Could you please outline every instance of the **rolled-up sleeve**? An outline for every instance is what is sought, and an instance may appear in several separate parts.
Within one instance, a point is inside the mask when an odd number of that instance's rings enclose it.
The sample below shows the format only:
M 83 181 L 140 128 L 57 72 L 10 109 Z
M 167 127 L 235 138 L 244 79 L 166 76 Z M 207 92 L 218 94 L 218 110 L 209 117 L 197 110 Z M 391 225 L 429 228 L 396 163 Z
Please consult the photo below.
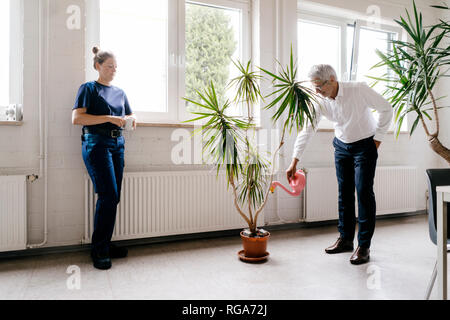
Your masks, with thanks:
M 310 123 L 298 133 L 294 146 L 294 148 L 292 158 L 296 158 L 300 161 L 302 160 L 303 154 L 304 151 L 311 138 L 312 138 L 317 130 L 318 126 L 318 124 L 321 120 L 322 116 L 320 109 L 321 108 L 316 105 L 315 104 L 316 116 L 314 124 L 314 129 L 313 127 L 311 123 Z
M 369 107 L 375 109 L 379 114 L 374 140 L 383 141 L 384 137 L 390 126 L 393 116 L 393 109 L 391 104 L 381 95 L 371 88 L 365 83 L 362 83 L 361 90 L 361 95 L 365 101 L 365 104 Z

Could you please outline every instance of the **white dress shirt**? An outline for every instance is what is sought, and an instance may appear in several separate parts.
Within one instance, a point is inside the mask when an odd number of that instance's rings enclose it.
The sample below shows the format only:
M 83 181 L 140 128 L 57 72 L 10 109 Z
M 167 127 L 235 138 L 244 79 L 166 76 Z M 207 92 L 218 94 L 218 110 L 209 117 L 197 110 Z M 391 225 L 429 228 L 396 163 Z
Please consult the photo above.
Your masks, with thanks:
M 310 123 L 298 135 L 294 147 L 293 157 L 300 160 L 309 141 L 317 129 L 317 125 L 323 116 L 334 123 L 335 137 L 345 143 L 352 143 L 369 137 L 374 136 L 374 140 L 382 141 L 391 123 L 393 112 L 391 104 L 364 82 L 338 82 L 339 86 L 337 95 L 335 99 L 325 98 L 318 98 L 320 105 L 315 105 L 316 114 L 315 131 Z M 375 120 L 372 108 L 378 112 L 378 121 Z

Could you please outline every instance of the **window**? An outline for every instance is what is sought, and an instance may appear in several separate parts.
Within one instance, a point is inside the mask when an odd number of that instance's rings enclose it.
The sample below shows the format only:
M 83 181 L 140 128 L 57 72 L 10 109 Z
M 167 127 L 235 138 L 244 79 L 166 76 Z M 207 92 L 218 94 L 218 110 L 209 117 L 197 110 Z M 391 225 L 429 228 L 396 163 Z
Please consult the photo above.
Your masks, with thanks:
M 340 59 L 341 55 L 341 26 L 337 25 L 329 24 L 322 22 L 308 21 L 300 20 L 298 24 L 298 46 L 299 50 L 298 57 L 299 61 L 298 68 L 300 79 L 308 79 L 308 74 L 310 67 L 316 64 L 330 64 L 336 71 L 340 75 L 341 67 Z
M 376 48 L 386 54 L 390 51 L 392 51 L 392 45 L 391 40 L 397 39 L 398 34 L 394 31 L 376 29 L 372 29 L 363 25 L 360 21 L 355 22 L 356 30 L 354 26 L 350 27 L 353 31 L 349 37 L 355 45 L 353 50 L 352 73 L 352 80 L 360 81 L 364 81 L 370 84 L 374 80 L 366 76 L 382 77 L 391 70 L 387 67 L 371 69 L 371 67 L 381 61 L 376 52 Z M 375 90 L 381 94 L 386 88 L 386 83 L 377 83 L 374 87 Z
M 235 69 L 230 59 L 249 60 L 249 36 L 248 3 L 244 1 L 220 0 L 200 0 L 196 1 L 174 0 L 132 0 L 125 2 L 121 0 L 94 0 L 88 2 L 88 40 L 86 44 L 87 62 L 87 80 L 94 80 L 98 75 L 92 67 L 92 47 L 98 43 L 102 49 L 112 50 L 117 58 L 118 67 L 114 85 L 122 88 L 126 92 L 133 110 L 138 116 L 139 120 L 143 122 L 178 123 L 194 117 L 190 112 L 196 109 L 181 98 L 186 97 L 197 100 L 196 90 L 202 89 L 213 81 L 221 102 L 231 98 L 232 92 L 226 91 L 225 86 L 234 75 Z M 231 113 L 238 115 L 240 111 L 239 106 L 232 106 Z
M 243 55 L 242 22 L 243 10 L 236 8 L 213 6 L 207 3 L 192 2 L 188 1 L 186 5 L 185 42 L 186 58 L 185 81 L 185 96 L 195 101 L 199 99 L 195 90 L 209 86 L 212 80 L 221 105 L 227 100 L 233 100 L 235 92 L 226 89 L 229 81 L 238 75 L 236 68 L 232 62 L 238 60 L 242 61 Z M 243 115 L 240 106 L 232 105 L 229 111 L 229 115 Z M 185 103 L 188 112 L 198 110 L 194 105 Z
M 134 111 L 167 112 L 167 106 L 168 54 L 167 50 L 168 36 L 168 2 L 164 0 L 143 1 L 139 0 L 127 0 L 125 7 L 122 0 L 107 0 L 100 2 L 100 42 L 102 47 L 112 50 L 118 58 L 118 69 L 116 85 L 124 89 L 128 95 L 132 98 Z
M 0 1 L 0 40 L 2 44 L 2 50 L 0 50 L 0 106 L 6 106 L 10 103 L 9 98 L 9 77 L 10 63 L 9 59 L 10 45 L 10 7 L 9 5 L 10 1 Z
M 374 28 L 359 20 L 354 21 L 341 19 L 333 19 L 310 15 L 300 14 L 298 22 L 298 41 L 299 73 L 300 79 L 308 79 L 307 74 L 312 65 L 321 63 L 330 64 L 335 70 L 341 81 L 363 81 L 371 85 L 375 81 L 367 76 L 381 77 L 390 72 L 388 67 L 372 69 L 370 68 L 381 60 L 376 53 L 376 49 L 386 53 L 393 47 L 391 41 L 399 36 L 399 29 L 388 26 L 381 26 Z M 322 119 L 318 127 L 322 129 L 329 129 L 334 127 L 332 122 Z M 386 83 L 380 83 L 374 85 L 373 89 L 381 94 L 386 89 Z M 407 122 L 404 121 L 401 131 L 407 131 Z M 378 113 L 374 112 L 374 117 L 377 118 Z M 391 129 L 395 128 L 393 123 Z
M 8 120 L 4 112 L 9 104 L 22 105 L 23 95 L 23 15 L 23 0 L 7 0 L 5 1 L 0 1 L 0 40 L 2 44 L 0 52 L 0 121 Z
M 348 79 L 347 71 L 348 43 L 347 39 L 349 38 L 347 34 L 348 31 L 346 23 L 330 19 L 320 17 L 311 18 L 305 15 L 301 15 L 298 21 L 298 53 L 299 61 L 298 66 L 299 80 L 308 80 L 308 73 L 311 67 L 316 64 L 330 64 L 335 70 L 339 79 Z M 334 128 L 334 123 L 323 117 L 318 126 L 321 129 L 330 129 Z
M 95 44 L 99 44 L 101 49 L 110 50 L 116 55 L 118 68 L 114 84 L 125 91 L 129 99 L 133 112 L 137 114 L 140 120 L 147 121 L 152 119 L 167 120 L 175 117 L 176 111 L 174 107 L 175 97 L 168 92 L 176 92 L 177 87 L 175 65 L 176 40 L 175 11 L 172 6 L 175 1 L 163 0 L 130 0 L 126 2 L 119 0 L 99 0 L 94 6 L 99 22 L 96 29 L 92 28 L 91 36 L 92 42 L 87 46 L 88 60 L 88 81 L 98 76 L 92 66 L 92 48 Z

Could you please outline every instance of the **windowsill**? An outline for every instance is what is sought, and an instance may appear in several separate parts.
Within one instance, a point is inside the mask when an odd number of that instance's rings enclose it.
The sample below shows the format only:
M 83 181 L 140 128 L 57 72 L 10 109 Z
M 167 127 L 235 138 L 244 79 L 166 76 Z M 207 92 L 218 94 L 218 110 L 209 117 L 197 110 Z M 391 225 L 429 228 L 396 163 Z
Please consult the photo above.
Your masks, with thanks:
M 154 123 L 146 122 L 138 122 L 136 127 L 162 127 L 171 128 L 169 127 L 176 128 L 194 128 L 195 126 L 194 124 L 182 123 L 162 123 L 152 122 Z M 334 129 L 327 129 L 323 128 L 323 129 L 319 128 L 316 132 L 334 132 Z M 395 134 L 395 132 L 391 130 L 390 130 L 386 133 L 389 134 Z M 401 131 L 400 134 L 407 134 L 410 132 L 406 131 Z M 256 126 L 255 129 L 259 130 L 260 129 L 264 129 L 260 126 Z M 0 124 L 1 126 L 1 121 Z
M 0 126 L 21 126 L 23 123 L 23 121 L 0 121 Z
M 334 129 L 327 129 L 323 128 L 323 129 L 320 128 L 316 131 L 319 132 L 334 132 Z M 388 134 L 395 134 L 395 132 L 393 130 L 389 130 L 385 133 Z M 409 132 L 407 131 L 400 131 L 400 134 L 409 134 Z
M 199 127 L 199 125 L 197 125 L 186 123 L 162 123 L 152 122 L 154 123 L 146 122 L 138 122 L 137 125 L 137 127 L 157 127 L 176 128 L 190 128 Z M 262 127 L 260 126 L 256 126 L 255 129 L 262 129 Z

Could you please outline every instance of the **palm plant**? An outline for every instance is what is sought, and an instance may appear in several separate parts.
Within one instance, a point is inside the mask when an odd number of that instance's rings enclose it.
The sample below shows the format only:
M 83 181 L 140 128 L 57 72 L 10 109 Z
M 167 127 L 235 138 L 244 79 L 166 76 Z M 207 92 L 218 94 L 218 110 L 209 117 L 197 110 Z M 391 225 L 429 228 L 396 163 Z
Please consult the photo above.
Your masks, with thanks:
M 252 237 L 264 233 L 257 229 L 257 220 L 260 213 L 266 205 L 271 184 L 273 180 L 274 168 L 273 164 L 277 153 L 284 144 L 284 139 L 286 128 L 290 131 L 295 127 L 299 131 L 308 121 L 314 123 L 315 115 L 313 103 L 317 103 L 315 92 L 295 80 L 297 70 L 291 50 L 290 64 L 277 75 L 261 68 L 264 73 L 271 77 L 275 90 L 266 97 L 276 96 L 264 109 L 276 109 L 272 121 L 277 121 L 282 115 L 286 115 L 280 144 L 273 154 L 272 162 L 265 155 L 259 154 L 249 138 L 249 131 L 254 134 L 255 126 L 252 115 L 255 107 L 259 101 L 264 99 L 261 94 L 259 83 L 263 76 L 252 70 L 251 60 L 245 65 L 238 61 L 233 63 L 239 71 L 239 76 L 231 80 L 228 87 L 235 87 L 236 91 L 234 102 L 247 107 L 247 116 L 242 120 L 237 117 L 226 116 L 226 112 L 231 104 L 228 100 L 220 106 L 216 95 L 213 82 L 204 91 L 197 90 L 199 101 L 195 101 L 187 98 L 183 99 L 200 107 L 202 111 L 192 113 L 199 116 L 184 122 L 203 120 L 206 122 L 192 134 L 202 132 L 204 136 L 203 154 L 212 157 L 218 173 L 221 166 L 225 166 L 225 171 L 228 185 L 232 188 L 235 206 L 238 212 L 247 223 Z
M 450 164 L 450 151 L 439 140 L 439 118 L 437 101 L 444 97 L 436 98 L 433 93 L 433 89 L 440 78 L 448 76 L 447 70 L 441 70 L 450 64 L 450 46 L 443 45 L 443 40 L 447 37 L 450 30 L 447 25 L 443 23 L 425 27 L 422 21 L 422 13 L 418 12 L 414 1 L 413 4 L 414 15 L 413 20 L 406 9 L 406 19 L 402 17 L 395 21 L 410 37 L 410 41 L 392 40 L 393 50 L 386 55 L 377 49 L 377 54 L 382 60 L 372 68 L 386 66 L 391 72 L 386 74 L 379 78 L 371 77 L 377 81 L 386 81 L 386 89 L 384 93 L 394 108 L 394 120 L 396 124 L 396 132 L 397 138 L 406 115 L 412 113 L 417 115 L 410 130 L 410 135 L 412 135 L 420 121 L 423 127 L 432 149 Z M 425 118 L 432 121 L 434 117 L 435 128 L 432 132 Z

